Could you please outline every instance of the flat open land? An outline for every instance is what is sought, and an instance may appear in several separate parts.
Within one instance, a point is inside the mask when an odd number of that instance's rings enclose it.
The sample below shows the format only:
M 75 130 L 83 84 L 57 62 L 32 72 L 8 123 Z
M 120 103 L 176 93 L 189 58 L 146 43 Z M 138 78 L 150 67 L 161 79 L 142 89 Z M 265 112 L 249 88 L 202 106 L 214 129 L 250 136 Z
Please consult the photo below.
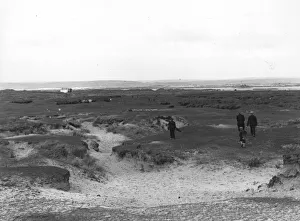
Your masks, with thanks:
M 297 181 L 300 169 L 295 172 L 290 182 L 277 186 L 268 185 L 271 179 L 282 172 L 285 166 L 284 156 L 290 148 L 296 149 L 300 147 L 300 91 L 223 91 L 191 90 L 148 90 L 144 89 L 116 90 L 90 90 L 74 91 L 70 94 L 41 91 L 22 91 L 4 90 L 0 92 L 0 220 L 172 220 L 300 220 L 300 190 Z M 246 148 L 240 148 L 236 119 L 236 115 L 240 112 L 247 118 L 252 110 L 258 119 L 257 136 L 253 138 L 247 128 Z M 182 132 L 176 132 L 176 140 L 170 139 L 167 122 L 172 117 Z

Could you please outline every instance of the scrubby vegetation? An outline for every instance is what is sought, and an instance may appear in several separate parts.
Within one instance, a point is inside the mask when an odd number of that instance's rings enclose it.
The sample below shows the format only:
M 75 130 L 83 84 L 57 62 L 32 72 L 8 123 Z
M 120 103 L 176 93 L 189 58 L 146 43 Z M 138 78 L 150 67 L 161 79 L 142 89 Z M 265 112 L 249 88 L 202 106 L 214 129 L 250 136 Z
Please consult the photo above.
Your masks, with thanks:
M 181 106 L 192 107 L 199 107 L 201 108 L 208 107 L 220 109 L 227 109 L 232 110 L 247 106 L 250 107 L 254 107 L 260 105 L 266 105 L 280 107 L 300 109 L 299 97 L 299 93 L 294 91 L 295 92 L 283 91 L 250 91 L 215 91 L 207 92 L 201 91 L 203 92 L 188 92 L 184 94 L 177 95 L 178 98 L 182 98 L 178 102 Z
M 112 151 L 119 157 L 122 159 L 126 157 L 139 159 L 140 160 L 146 162 L 153 163 L 157 165 L 161 165 L 168 164 L 175 162 L 175 158 L 178 157 L 183 157 L 184 155 L 179 156 L 173 151 L 165 150 L 158 145 L 142 144 L 136 144 L 126 145 L 126 144 L 121 146 L 113 147 Z
M 93 123 L 93 126 L 96 126 L 104 124 L 113 125 L 111 124 L 123 122 L 125 119 L 117 115 L 109 115 L 107 116 L 98 116 Z
M 12 101 L 11 102 L 11 103 L 24 104 L 28 104 L 34 102 L 31 100 L 14 100 Z
M 191 107 L 199 107 L 203 108 L 204 107 L 208 107 L 220 109 L 227 109 L 232 110 L 239 109 L 241 106 L 239 101 L 235 99 L 212 99 L 200 97 L 195 97 L 193 98 L 186 98 L 181 101 L 177 102 L 182 106 Z
M 248 163 L 248 165 L 250 168 L 255 167 L 259 167 L 262 163 L 260 159 L 258 158 L 252 158 Z
M 80 104 L 81 103 L 81 99 L 75 98 L 71 99 L 71 98 L 69 99 L 64 99 L 56 101 L 56 104 L 59 105 L 76 104 Z
M 84 157 L 87 153 L 87 148 L 82 145 L 72 145 L 60 142 L 61 141 L 53 140 L 48 140 L 37 144 L 36 146 L 40 151 L 40 152 L 44 157 L 54 159 L 65 159 L 68 157 L 75 157 L 84 158 Z
M 79 168 L 82 169 L 85 174 L 90 178 L 97 180 L 101 180 L 104 175 L 105 175 L 105 171 L 102 167 L 98 165 L 96 160 L 88 154 L 88 150 L 86 146 L 82 145 L 75 145 L 65 144 L 58 141 L 49 140 L 36 145 L 39 150 L 39 152 L 43 157 L 61 161 Z
M 84 156 L 84 158 L 80 158 L 76 157 L 72 159 L 71 164 L 76 167 L 84 170 L 82 171 L 90 178 L 99 181 L 104 177 L 106 172 L 103 166 L 98 165 L 96 159 L 87 154 L 87 155 Z
M 44 134 L 48 131 L 47 130 L 46 126 L 42 123 L 31 122 L 31 121 L 15 119 L 11 119 L 10 121 L 7 121 L 0 125 L 0 132 L 11 132 L 17 134 Z

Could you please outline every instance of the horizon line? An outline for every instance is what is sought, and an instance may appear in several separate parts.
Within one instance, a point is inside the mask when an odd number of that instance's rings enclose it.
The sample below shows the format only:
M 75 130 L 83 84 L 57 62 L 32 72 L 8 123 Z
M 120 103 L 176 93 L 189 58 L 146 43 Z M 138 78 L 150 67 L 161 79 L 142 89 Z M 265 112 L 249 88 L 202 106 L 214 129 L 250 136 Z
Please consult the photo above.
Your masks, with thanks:
M 221 81 L 240 80 L 251 80 L 270 79 L 300 79 L 300 77 L 246 77 L 244 78 L 238 78 L 218 79 L 180 79 L 182 78 L 176 79 L 166 79 L 146 80 L 121 80 L 123 79 L 115 80 L 80 80 L 60 81 L 35 81 L 15 82 L 0 82 L 0 84 L 28 84 L 33 83 L 31 84 L 48 83 L 54 83 L 81 82 L 94 82 L 98 81 L 123 82 L 143 82 L 141 83 L 148 82 L 153 82 L 172 81 Z

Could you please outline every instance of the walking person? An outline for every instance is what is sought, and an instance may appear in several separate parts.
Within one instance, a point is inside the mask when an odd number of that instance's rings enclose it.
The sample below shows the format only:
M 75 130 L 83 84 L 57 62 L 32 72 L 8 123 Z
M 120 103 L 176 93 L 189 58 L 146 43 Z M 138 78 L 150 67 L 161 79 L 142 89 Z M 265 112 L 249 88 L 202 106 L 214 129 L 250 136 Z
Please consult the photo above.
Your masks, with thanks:
M 175 130 L 179 131 L 180 132 L 182 131 L 180 130 L 176 127 L 176 124 L 172 118 L 171 119 L 168 124 L 168 130 L 170 130 L 170 137 L 171 139 L 175 139 Z
M 240 141 L 239 139 L 241 147 L 244 148 L 245 148 L 246 142 L 246 137 L 247 133 L 241 126 L 239 129 L 239 135 Z
M 247 126 L 250 126 L 251 135 L 254 137 L 256 136 L 256 132 L 255 129 L 257 125 L 257 119 L 253 112 L 254 111 L 250 111 L 250 116 L 248 118 L 247 122 Z
M 239 112 L 237 116 L 236 116 L 238 131 L 239 129 L 239 132 L 241 127 L 244 131 L 245 129 L 245 119 L 244 115 Z

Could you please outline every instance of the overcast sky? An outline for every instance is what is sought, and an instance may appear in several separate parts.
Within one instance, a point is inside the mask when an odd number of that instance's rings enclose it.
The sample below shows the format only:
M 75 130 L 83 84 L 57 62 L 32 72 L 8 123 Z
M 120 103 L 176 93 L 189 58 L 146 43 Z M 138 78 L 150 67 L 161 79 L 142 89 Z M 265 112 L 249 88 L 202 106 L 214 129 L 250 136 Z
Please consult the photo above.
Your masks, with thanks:
M 0 82 L 91 80 L 143 80 L 166 79 L 222 79 L 246 77 L 297 77 L 300 70 L 298 65 L 300 48 L 300 15 L 299 11 L 300 1 L 294 0 L 199 0 L 192 1 L 160 0 L 43 0 L 1 0 L 0 11 Z

